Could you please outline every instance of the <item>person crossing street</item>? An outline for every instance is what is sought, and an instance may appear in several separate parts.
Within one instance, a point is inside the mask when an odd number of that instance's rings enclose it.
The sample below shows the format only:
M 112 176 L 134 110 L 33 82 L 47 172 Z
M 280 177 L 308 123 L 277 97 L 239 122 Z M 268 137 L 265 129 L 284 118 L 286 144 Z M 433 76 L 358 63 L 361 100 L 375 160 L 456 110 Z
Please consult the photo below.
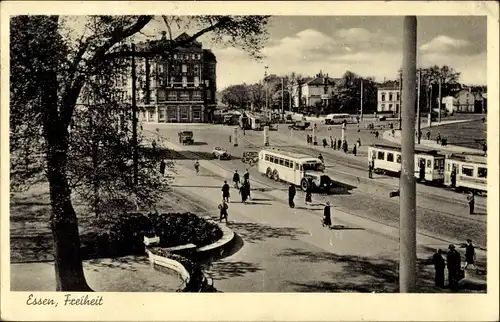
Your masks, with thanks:
M 233 179 L 234 187 L 237 189 L 239 189 L 240 177 L 238 171 L 239 170 L 235 170 L 235 173 L 233 175 Z
M 224 186 L 223 184 L 221 191 L 222 189 L 222 194 L 223 200 L 225 200 L 228 204 L 229 202 L 230 192 L 230 188 L 226 181 L 224 181 Z
M 219 219 L 221 223 L 224 218 L 227 225 L 228 221 L 228 206 L 225 200 L 223 199 L 221 203 L 222 204 L 219 204 L 218 208 L 220 211 L 220 217 Z
M 289 204 L 290 208 L 294 208 L 295 206 L 294 202 L 294 198 L 296 194 L 296 189 L 294 184 L 291 184 L 289 187 L 288 194 L 289 200 Z

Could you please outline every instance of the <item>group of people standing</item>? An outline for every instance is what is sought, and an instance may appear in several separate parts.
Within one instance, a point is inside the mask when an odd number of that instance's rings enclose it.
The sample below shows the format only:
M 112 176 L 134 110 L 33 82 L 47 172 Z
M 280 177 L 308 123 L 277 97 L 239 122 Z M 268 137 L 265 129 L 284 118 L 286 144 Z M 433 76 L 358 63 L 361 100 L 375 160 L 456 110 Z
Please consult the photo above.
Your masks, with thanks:
M 247 168 L 243 176 L 243 181 L 241 184 L 240 176 L 237 169 L 233 175 L 234 188 L 238 189 L 242 199 L 242 203 L 246 203 L 247 199 L 251 198 L 250 179 L 249 181 L 250 176 Z M 222 194 L 222 200 L 221 204 L 219 204 L 218 208 L 220 211 L 220 221 L 222 222 L 224 218 L 227 224 L 228 220 L 228 205 L 230 197 L 230 187 L 226 180 L 221 188 Z
M 463 269 L 461 265 L 461 254 L 456 250 L 455 245 L 451 244 L 449 245 L 446 257 L 446 262 L 442 255 L 442 250 L 438 248 L 432 258 L 435 269 L 435 286 L 442 288 L 445 288 L 445 268 L 448 268 L 448 287 L 455 289 L 459 281 L 465 277 L 465 270 L 471 265 L 477 270 L 475 263 L 476 259 L 476 252 L 471 239 L 468 239 L 465 248 L 465 261 Z

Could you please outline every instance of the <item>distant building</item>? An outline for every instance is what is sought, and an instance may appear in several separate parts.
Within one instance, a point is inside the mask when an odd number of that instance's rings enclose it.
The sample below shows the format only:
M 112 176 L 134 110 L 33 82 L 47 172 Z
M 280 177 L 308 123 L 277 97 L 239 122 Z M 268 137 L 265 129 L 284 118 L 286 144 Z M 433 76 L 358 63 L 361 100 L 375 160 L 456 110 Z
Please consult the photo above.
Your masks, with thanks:
M 473 93 L 469 90 L 464 89 L 464 90 L 459 91 L 455 96 L 454 107 L 455 105 L 456 111 L 455 109 L 456 112 L 465 113 L 473 113 L 474 111 L 475 101 L 475 97 Z
M 442 103 L 447 112 L 451 114 L 455 112 L 456 112 L 455 99 L 453 96 L 447 96 L 442 98 Z
M 399 81 L 387 81 L 379 86 L 377 92 L 377 112 L 386 112 L 399 113 L 400 103 L 400 98 Z
M 315 106 L 323 102 L 324 106 L 331 106 L 333 103 L 333 91 L 335 84 L 338 80 L 330 77 L 326 74 L 320 73 L 315 76 L 317 77 L 306 79 L 303 83 L 294 85 L 292 91 L 293 105 L 298 107 L 301 106 L 306 107 Z

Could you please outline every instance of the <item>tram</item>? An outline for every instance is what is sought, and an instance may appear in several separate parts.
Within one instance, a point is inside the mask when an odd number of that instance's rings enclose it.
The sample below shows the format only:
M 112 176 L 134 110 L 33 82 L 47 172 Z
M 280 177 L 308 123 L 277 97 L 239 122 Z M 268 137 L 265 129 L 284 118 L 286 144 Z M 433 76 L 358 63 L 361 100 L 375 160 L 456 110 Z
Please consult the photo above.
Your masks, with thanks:
M 442 183 L 444 179 L 445 155 L 441 154 L 436 151 L 431 151 L 415 150 L 415 177 L 421 180 L 429 182 Z M 370 146 L 368 150 L 368 161 L 374 160 L 374 171 L 377 172 L 390 173 L 399 175 L 401 171 L 401 151 L 400 147 L 376 144 Z
M 463 154 L 452 154 L 446 158 L 445 169 L 444 184 L 447 186 L 460 189 L 471 190 L 477 192 L 487 192 L 487 161 L 486 156 L 479 154 L 461 153 Z

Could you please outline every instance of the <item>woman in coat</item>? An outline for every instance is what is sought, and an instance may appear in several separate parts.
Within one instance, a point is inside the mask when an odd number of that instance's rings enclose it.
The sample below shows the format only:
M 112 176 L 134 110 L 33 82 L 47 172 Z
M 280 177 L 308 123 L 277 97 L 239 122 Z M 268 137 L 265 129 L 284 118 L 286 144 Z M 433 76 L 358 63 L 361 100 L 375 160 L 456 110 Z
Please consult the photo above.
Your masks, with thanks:
M 324 210 L 323 227 L 326 226 L 329 228 L 331 228 L 332 223 L 331 218 L 331 214 L 330 203 L 328 200 L 325 205 Z

